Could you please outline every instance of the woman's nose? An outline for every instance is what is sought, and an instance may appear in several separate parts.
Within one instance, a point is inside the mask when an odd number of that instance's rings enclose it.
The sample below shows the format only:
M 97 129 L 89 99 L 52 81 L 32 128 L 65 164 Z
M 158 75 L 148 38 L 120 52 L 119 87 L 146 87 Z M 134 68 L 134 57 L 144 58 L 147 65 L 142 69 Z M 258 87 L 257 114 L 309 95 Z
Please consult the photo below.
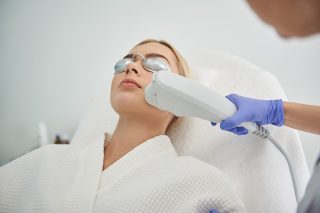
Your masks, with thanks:
M 126 74 L 128 74 L 130 72 L 134 72 L 136 74 L 140 74 L 140 72 L 138 68 L 138 64 L 136 64 L 140 62 L 137 61 L 129 64 L 128 65 L 126 70 Z

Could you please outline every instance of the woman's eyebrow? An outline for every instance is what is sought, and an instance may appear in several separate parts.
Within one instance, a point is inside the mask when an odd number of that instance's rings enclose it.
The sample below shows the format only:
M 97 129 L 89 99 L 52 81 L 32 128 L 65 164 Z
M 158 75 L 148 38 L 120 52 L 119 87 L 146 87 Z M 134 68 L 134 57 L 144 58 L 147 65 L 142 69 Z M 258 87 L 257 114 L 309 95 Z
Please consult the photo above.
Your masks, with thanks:
M 160 57 L 164 59 L 171 65 L 170 61 L 164 56 L 160 54 L 154 53 L 149 53 L 144 56 L 145 57 Z M 130 53 L 131 54 L 127 54 L 124 58 L 132 58 L 134 54 Z

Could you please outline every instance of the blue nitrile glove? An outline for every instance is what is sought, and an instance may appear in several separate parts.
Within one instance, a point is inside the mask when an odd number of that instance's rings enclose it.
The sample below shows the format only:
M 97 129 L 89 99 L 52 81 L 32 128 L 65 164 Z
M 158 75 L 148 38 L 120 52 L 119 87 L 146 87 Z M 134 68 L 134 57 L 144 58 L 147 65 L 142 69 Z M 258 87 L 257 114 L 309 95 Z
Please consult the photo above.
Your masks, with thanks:
M 211 209 L 209 213 L 219 213 L 217 210 L 213 209 Z
M 241 123 L 249 121 L 257 123 L 259 125 L 263 125 L 270 124 L 278 126 L 282 126 L 284 123 L 284 113 L 283 104 L 281 99 L 275 100 L 261 100 L 249 98 L 241 96 L 235 94 L 231 94 L 225 97 L 235 104 L 237 108 L 237 112 L 231 117 L 221 122 L 220 127 L 221 129 L 229 131 L 239 135 L 247 134 L 249 132 L 246 128 L 239 126 Z M 214 127 L 217 123 L 211 122 Z

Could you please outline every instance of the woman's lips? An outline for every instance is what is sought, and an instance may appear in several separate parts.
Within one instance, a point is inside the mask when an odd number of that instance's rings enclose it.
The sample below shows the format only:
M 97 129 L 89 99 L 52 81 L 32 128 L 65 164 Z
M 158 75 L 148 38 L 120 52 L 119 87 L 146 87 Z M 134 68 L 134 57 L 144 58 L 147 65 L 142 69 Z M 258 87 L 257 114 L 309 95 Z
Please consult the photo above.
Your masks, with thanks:
M 120 84 L 120 86 L 127 88 L 134 88 L 136 87 L 141 88 L 141 87 L 135 80 L 131 79 L 124 79 Z
M 139 88 L 136 84 L 132 83 L 127 83 L 123 82 L 125 83 L 121 83 L 121 86 L 127 88 L 135 88 L 133 87 Z

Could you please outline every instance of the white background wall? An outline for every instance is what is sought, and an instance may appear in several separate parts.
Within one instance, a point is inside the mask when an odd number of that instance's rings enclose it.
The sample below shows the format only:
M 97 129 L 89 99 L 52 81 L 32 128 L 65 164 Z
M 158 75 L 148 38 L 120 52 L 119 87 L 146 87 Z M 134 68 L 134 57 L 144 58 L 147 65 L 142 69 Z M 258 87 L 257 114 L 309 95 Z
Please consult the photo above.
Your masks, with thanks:
M 191 1 L 179 0 L 167 0 L 157 1 L 139 0 L 131 1 L 119 0 L 115 1 L 63 0 L 0 0 L 0 95 L 1 99 L 0 110 L 0 166 L 38 146 L 37 134 L 39 121 L 44 121 L 47 125 L 51 143 L 56 133 L 63 132 L 73 135 L 91 100 L 101 86 L 109 81 L 112 76 L 114 62 L 121 57 L 137 42 L 146 38 L 160 38 L 170 41 L 183 53 L 198 49 L 225 51 L 241 57 L 274 74 L 279 80 L 291 101 L 320 105 L 320 73 L 320 35 L 301 40 L 283 40 L 268 26 L 261 22 L 244 1 L 208 0 Z M 310 168 L 320 148 L 320 136 L 300 133 Z

